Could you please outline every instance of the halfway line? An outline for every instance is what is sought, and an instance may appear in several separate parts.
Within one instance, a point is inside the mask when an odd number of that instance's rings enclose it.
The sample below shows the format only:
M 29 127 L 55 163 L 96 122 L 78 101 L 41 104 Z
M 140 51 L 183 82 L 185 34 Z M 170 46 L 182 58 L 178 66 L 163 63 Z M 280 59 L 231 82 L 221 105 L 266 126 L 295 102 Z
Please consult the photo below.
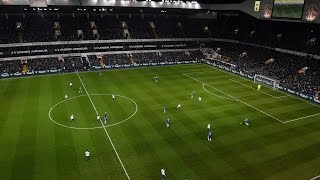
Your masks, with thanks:
M 100 118 L 100 122 L 110 142 L 117 157 L 126 175 L 128 180 L 130 180 L 130 178 L 123 164 L 113 143 L 106 129 L 103 124 L 102 120 Z M 98 112 L 88 92 L 78 73 L 78 71 L 76 71 L 76 73 L 86 93 L 92 105 L 92 106 L 97 114 L 98 114 Z

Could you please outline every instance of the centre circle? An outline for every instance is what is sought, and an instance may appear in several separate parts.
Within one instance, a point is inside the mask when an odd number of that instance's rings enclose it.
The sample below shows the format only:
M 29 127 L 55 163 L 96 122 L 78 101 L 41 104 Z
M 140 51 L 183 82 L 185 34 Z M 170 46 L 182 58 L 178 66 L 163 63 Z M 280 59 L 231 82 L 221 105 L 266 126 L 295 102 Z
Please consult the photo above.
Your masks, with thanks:
M 102 126 L 86 127 L 78 127 L 67 125 L 64 124 L 59 122 L 53 117 L 52 116 L 52 112 L 54 112 L 54 109 L 58 107 L 60 105 L 64 103 L 67 103 L 75 99 L 83 97 L 89 97 L 86 95 L 80 95 L 78 96 L 72 97 L 61 101 L 52 106 L 49 111 L 48 114 L 50 120 L 57 125 L 67 128 L 84 130 L 87 129 L 96 129 L 109 127 L 113 126 L 118 125 L 125 122 L 130 119 L 136 114 L 138 110 L 138 106 L 136 102 L 132 99 L 125 96 L 119 95 L 115 95 L 115 96 L 117 100 L 121 98 L 129 101 L 134 104 L 135 108 L 135 110 L 132 115 L 119 121 L 120 120 L 116 119 L 118 122 L 117 122 Z M 110 96 L 110 100 L 112 96 L 112 94 L 89 94 L 90 97 L 99 96 Z M 69 120 L 70 121 L 69 117 L 67 117 L 66 116 L 65 121 Z M 77 116 L 75 122 L 76 123 L 77 121 Z M 111 121 L 115 121 L 115 119 L 111 119 L 113 120 Z M 94 108 L 93 107 L 89 107 L 92 108 Z M 95 118 L 94 116 L 93 119 Z M 91 104 L 89 105 L 91 106 Z

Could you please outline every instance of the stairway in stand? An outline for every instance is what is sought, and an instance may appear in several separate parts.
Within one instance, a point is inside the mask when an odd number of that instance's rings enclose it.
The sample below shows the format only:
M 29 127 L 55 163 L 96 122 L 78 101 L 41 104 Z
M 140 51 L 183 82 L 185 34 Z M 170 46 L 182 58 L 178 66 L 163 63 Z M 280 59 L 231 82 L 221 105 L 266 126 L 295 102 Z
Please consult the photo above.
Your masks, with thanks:
M 153 28 L 151 28 L 154 35 L 157 40 L 158 38 L 158 36 L 155 29 Z
M 98 61 L 99 59 L 99 63 L 102 68 L 105 67 L 105 62 L 104 64 L 103 58 L 99 58 Z
M 18 31 L 17 35 L 17 39 L 18 43 L 24 43 L 24 36 L 22 31 Z
M 131 64 L 135 64 L 135 60 L 133 56 L 131 54 L 130 58 Z

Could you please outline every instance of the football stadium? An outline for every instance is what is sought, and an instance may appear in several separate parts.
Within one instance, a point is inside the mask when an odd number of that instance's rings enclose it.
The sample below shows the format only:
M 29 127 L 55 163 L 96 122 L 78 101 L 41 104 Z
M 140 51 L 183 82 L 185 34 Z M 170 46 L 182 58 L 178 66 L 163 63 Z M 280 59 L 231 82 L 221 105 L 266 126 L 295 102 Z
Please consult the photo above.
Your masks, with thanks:
M 320 179 L 320 50 L 320 20 L 319 16 L 320 0 L 202 0 L 196 1 L 152 0 L 0 0 L 0 180 L 101 180 L 207 180 L 222 179 L 315 180 Z

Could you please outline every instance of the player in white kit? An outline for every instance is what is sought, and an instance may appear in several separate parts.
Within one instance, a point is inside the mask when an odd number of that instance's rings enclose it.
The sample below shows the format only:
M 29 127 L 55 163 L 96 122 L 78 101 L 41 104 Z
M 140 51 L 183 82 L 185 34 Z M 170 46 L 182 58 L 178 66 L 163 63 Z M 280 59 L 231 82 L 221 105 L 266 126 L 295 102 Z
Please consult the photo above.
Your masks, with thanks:
M 98 113 L 97 116 L 97 121 L 100 121 L 100 117 Z
M 165 169 L 163 167 L 161 170 L 161 174 L 162 180 L 165 180 L 166 178 Z
M 181 108 L 181 103 L 179 103 L 177 107 L 178 110 L 182 109 Z
M 85 156 L 88 161 L 90 158 L 90 154 L 89 150 L 86 150 L 85 152 Z

